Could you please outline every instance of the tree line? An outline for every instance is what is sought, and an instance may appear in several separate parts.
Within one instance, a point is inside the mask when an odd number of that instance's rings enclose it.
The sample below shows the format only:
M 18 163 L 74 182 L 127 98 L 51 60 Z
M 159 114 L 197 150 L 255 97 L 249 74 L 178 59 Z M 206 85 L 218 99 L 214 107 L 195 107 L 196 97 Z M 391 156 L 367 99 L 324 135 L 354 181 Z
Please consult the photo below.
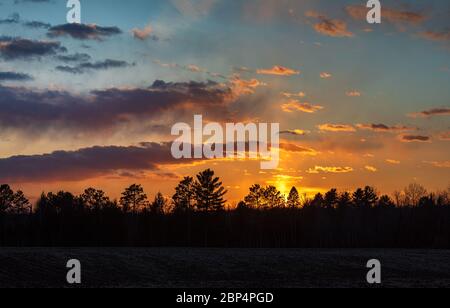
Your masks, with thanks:
M 15 192 L 6 184 L 0 186 L 0 246 L 184 246 L 207 247 L 279 247 L 356 248 L 360 247 L 413 248 L 450 248 L 450 189 L 431 194 L 421 185 L 411 184 L 402 191 L 394 193 L 392 197 L 380 194 L 372 187 L 359 188 L 352 192 L 338 192 L 335 188 L 311 198 L 301 195 L 294 186 L 286 197 L 274 186 L 253 185 L 244 199 L 235 206 L 227 206 L 226 190 L 221 181 L 209 168 L 194 177 L 185 177 L 178 185 L 172 198 L 167 198 L 159 193 L 150 201 L 141 185 L 134 184 L 124 190 L 119 200 L 112 200 L 102 191 L 90 187 L 77 197 L 69 192 L 43 193 L 33 207 L 22 191 Z

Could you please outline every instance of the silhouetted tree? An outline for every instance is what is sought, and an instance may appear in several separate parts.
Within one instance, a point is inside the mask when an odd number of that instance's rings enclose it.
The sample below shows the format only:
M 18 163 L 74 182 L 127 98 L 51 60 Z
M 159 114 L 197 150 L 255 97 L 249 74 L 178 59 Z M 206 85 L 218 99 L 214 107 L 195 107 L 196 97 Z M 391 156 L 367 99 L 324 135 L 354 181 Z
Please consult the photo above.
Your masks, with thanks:
M 322 194 L 321 193 L 317 193 L 319 194 L 316 194 L 313 200 L 311 201 L 310 206 L 314 208 L 320 208 L 324 206 L 324 199 Z
M 220 181 L 219 177 L 214 177 L 214 173 L 211 169 L 207 169 L 197 175 L 197 180 L 194 186 L 196 205 L 198 210 L 204 212 L 216 211 L 223 210 L 226 202 L 223 197 L 227 192 Z
M 120 200 L 120 204 L 124 212 L 128 212 L 131 211 L 135 213 L 143 209 L 148 206 L 147 196 L 144 192 L 143 187 L 140 185 L 134 184 L 129 187 L 125 189 Z
M 150 212 L 153 214 L 160 215 L 164 214 L 164 210 L 165 210 L 167 204 L 167 200 L 165 198 L 162 194 L 163 193 L 158 192 L 154 200 L 150 206 Z
M 382 195 L 378 201 L 377 207 L 378 206 L 380 208 L 391 208 L 395 207 L 395 205 L 391 198 L 389 196 L 385 195 Z
M 327 208 L 333 208 L 337 207 L 338 197 L 337 189 L 332 189 L 326 193 L 324 199 L 324 207 Z
M 364 206 L 368 208 L 376 207 L 375 206 L 378 201 L 378 196 L 376 191 L 373 187 L 367 186 L 364 189 Z
M 102 190 L 97 190 L 93 188 L 89 188 L 84 191 L 84 192 L 80 197 L 85 206 L 89 208 L 97 211 L 107 207 L 110 202 L 110 199 L 105 194 Z
M 410 205 L 414 206 L 418 206 L 419 202 L 422 197 L 426 196 L 427 192 L 427 190 L 422 186 L 416 183 L 412 183 L 407 186 L 404 190 L 406 200 Z
M 352 204 L 352 198 L 349 192 L 345 192 L 341 194 L 340 195 L 338 199 L 337 204 L 338 209 L 342 209 L 349 208 Z
M 14 195 L 12 206 L 10 209 L 10 212 L 16 214 L 31 214 L 32 210 L 32 207 L 29 201 L 25 196 L 23 192 L 19 190 Z
M 301 204 L 300 203 L 300 196 L 296 188 L 297 187 L 292 187 L 292 188 L 287 199 L 287 206 L 290 208 L 299 208 Z
M 172 198 L 174 205 L 174 212 L 179 213 L 183 213 L 191 211 L 193 208 L 193 202 L 195 193 L 194 188 L 194 179 L 191 177 L 185 177 L 178 185 L 175 190 L 176 192 Z
M 2 213 L 6 212 L 12 207 L 14 200 L 14 193 L 12 189 L 11 189 L 9 185 L 1 185 L 0 188 L 0 213 Z
M 262 206 L 264 197 L 263 188 L 258 184 L 254 184 L 256 185 L 251 186 L 249 190 L 249 194 L 246 196 L 244 200 L 247 206 L 249 207 L 258 209 Z
M 285 198 L 283 194 L 274 186 L 269 186 L 263 189 L 264 202 L 263 200 L 263 208 L 281 208 L 285 207 Z

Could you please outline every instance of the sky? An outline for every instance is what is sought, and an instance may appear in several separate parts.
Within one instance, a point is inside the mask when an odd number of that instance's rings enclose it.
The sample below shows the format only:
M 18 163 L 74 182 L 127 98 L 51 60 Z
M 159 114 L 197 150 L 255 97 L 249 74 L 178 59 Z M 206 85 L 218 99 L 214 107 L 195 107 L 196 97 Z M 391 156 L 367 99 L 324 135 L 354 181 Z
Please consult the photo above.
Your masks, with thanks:
M 293 185 L 308 196 L 334 188 L 344 191 L 367 185 L 389 194 L 415 181 L 432 190 L 445 189 L 449 186 L 450 91 L 450 3 L 446 0 L 410 1 L 382 0 L 382 24 L 367 24 L 365 0 L 324 1 L 298 0 L 142 0 L 123 1 L 81 0 L 81 25 L 66 24 L 66 0 L 0 0 L 0 181 L 22 190 L 34 201 L 43 191 L 67 190 L 78 193 L 91 186 L 102 189 L 115 199 L 130 184 L 141 183 L 150 195 L 159 192 L 171 197 L 178 180 L 208 168 L 214 169 L 229 191 L 228 200 L 233 203 L 244 197 L 251 184 L 274 185 L 286 195 Z M 192 123 L 196 114 L 202 114 L 205 122 L 281 123 L 281 158 L 279 169 L 261 171 L 259 161 L 250 160 L 175 160 L 170 153 L 171 127 L 178 122 Z

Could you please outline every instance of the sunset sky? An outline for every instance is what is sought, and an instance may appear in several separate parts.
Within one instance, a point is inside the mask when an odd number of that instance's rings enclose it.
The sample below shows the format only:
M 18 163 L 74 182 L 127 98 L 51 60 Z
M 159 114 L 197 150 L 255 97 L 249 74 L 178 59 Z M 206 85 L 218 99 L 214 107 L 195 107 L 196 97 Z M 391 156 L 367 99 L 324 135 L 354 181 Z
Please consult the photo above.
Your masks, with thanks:
M 228 201 L 233 202 L 244 196 L 251 184 L 274 185 L 287 194 L 292 186 L 309 195 L 335 187 L 341 190 L 351 190 L 367 184 L 389 194 L 415 181 L 432 190 L 445 189 L 450 185 L 450 4 L 448 0 L 406 1 L 384 0 L 382 25 L 368 25 L 364 0 L 325 1 L 311 0 L 107 0 L 82 0 L 82 25 L 66 25 L 66 0 L 0 0 L 0 181 L 22 190 L 34 201 L 42 191 L 68 190 L 77 194 L 89 186 L 103 189 L 113 198 L 119 197 L 123 188 L 140 182 L 151 197 L 159 191 L 168 196 L 181 178 L 208 168 L 213 168 L 229 190 Z M 170 154 L 171 128 L 177 122 L 193 123 L 195 113 L 203 115 L 205 121 L 226 122 L 281 123 L 281 162 L 278 170 L 261 170 L 259 161 L 201 160 L 196 161 L 176 160 Z

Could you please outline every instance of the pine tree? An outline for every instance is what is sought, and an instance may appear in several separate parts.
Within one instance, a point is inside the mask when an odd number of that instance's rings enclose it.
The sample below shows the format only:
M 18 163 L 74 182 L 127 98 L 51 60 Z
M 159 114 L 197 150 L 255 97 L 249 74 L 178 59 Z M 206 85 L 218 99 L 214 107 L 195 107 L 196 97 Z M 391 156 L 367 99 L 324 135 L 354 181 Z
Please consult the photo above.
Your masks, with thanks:
M 287 206 L 290 208 L 299 208 L 300 206 L 300 197 L 296 187 L 292 187 L 287 200 Z
M 263 194 L 263 188 L 258 184 L 256 184 L 251 187 L 250 186 L 250 191 L 248 195 L 246 196 L 244 200 L 248 207 L 254 208 L 256 209 L 260 208 L 263 202 L 264 195 Z
M 172 198 L 174 205 L 174 211 L 177 213 L 183 213 L 188 212 L 192 210 L 192 205 L 195 192 L 194 191 L 194 179 L 191 177 L 185 177 L 178 185 L 175 190 L 177 191 Z
M 285 198 L 283 194 L 274 186 L 269 186 L 265 188 L 264 188 L 263 192 L 264 200 L 264 207 L 267 208 L 281 208 L 285 207 Z
M 103 191 L 92 188 L 87 188 L 84 192 L 80 197 L 80 198 L 84 205 L 90 209 L 99 210 L 100 210 L 109 205 L 110 201 L 109 197 L 107 197 Z
M 11 189 L 9 185 L 1 185 L 0 188 L 0 213 L 6 212 L 7 211 L 12 207 L 14 200 L 14 193 L 12 189 Z
M 156 195 L 154 200 L 150 207 L 151 213 L 155 214 L 160 215 L 164 214 L 164 210 L 166 206 L 167 202 L 161 192 L 157 192 L 159 193 Z
M 120 200 L 120 204 L 124 212 L 130 212 L 128 211 L 137 212 L 145 208 L 148 204 L 147 196 L 144 191 L 141 185 L 134 184 L 129 187 L 125 189 Z
M 325 194 L 324 203 L 325 208 L 335 208 L 337 205 L 338 200 L 338 196 L 337 189 L 332 189 Z
M 198 210 L 203 212 L 218 211 L 223 209 L 226 202 L 223 197 L 227 192 L 220 181 L 219 177 L 214 177 L 214 171 L 207 169 L 197 175 L 197 180 L 194 186 L 196 205 Z

